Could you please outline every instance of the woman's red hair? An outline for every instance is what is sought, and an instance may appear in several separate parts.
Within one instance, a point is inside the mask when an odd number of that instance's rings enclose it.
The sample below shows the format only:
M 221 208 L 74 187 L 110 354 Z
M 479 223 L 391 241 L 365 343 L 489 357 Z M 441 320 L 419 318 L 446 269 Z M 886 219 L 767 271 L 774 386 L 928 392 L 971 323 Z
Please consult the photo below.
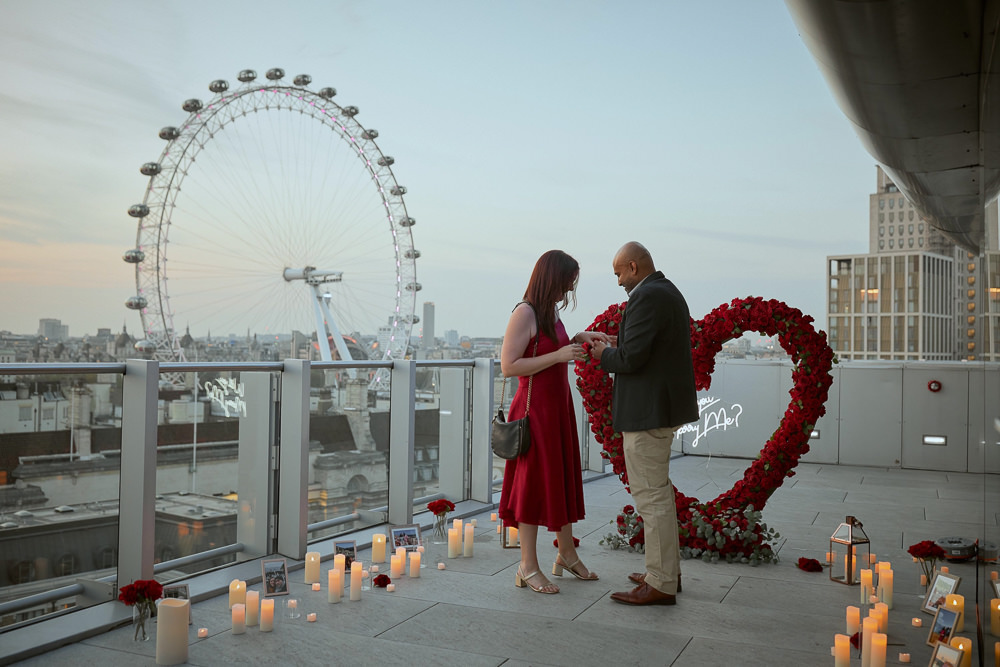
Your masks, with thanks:
M 523 298 L 535 307 L 541 332 L 553 340 L 556 340 L 555 327 L 555 305 L 562 301 L 561 309 L 567 307 L 571 298 L 575 308 L 576 302 L 575 288 L 579 272 L 579 263 L 568 254 L 560 250 L 549 250 L 537 260 Z

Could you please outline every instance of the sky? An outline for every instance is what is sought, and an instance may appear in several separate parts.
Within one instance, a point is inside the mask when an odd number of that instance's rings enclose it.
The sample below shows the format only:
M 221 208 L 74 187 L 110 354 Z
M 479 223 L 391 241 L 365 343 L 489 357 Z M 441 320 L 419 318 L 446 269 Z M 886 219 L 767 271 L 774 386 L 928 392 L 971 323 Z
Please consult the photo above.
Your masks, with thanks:
M 137 222 L 125 212 L 144 197 L 148 180 L 137 169 L 165 150 L 158 129 L 184 122 L 183 100 L 210 98 L 209 81 L 226 78 L 234 87 L 239 70 L 279 68 L 313 76 L 312 90 L 333 85 L 340 105 L 358 105 L 360 124 L 379 130 L 378 147 L 395 158 L 394 178 L 407 188 L 406 210 L 414 219 L 418 316 L 425 301 L 435 303 L 435 335 L 454 329 L 467 336 L 500 336 L 540 254 L 556 247 L 576 257 L 581 267 L 576 309 L 562 315 L 568 329 L 581 330 L 609 305 L 626 299 L 611 270 L 612 255 L 625 241 L 640 240 L 651 252 L 657 267 L 683 291 L 695 319 L 729 300 L 750 295 L 783 300 L 824 324 L 826 256 L 868 252 L 868 197 L 875 188 L 876 168 L 837 105 L 782 2 L 597 2 L 582 0 L 377 2 L 147 2 L 96 0 L 0 0 L 0 330 L 35 334 L 40 318 L 60 318 L 73 337 L 94 333 L 101 327 L 142 331 L 139 315 L 123 305 L 137 291 L 135 270 L 121 255 L 136 244 Z M 209 194 L 218 182 L 208 164 L 184 183 Z M 178 298 L 173 321 L 200 336 L 201 317 L 182 309 Z M 202 150 L 207 159 L 221 150 L 219 141 Z

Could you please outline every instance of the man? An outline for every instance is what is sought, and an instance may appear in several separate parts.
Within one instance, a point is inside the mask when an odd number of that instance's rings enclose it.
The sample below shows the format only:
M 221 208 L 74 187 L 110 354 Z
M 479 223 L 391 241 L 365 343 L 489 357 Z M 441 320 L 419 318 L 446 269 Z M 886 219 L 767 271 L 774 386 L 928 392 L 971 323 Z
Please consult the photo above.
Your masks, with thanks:
M 680 590 L 679 549 L 674 490 L 668 474 L 673 435 L 680 426 L 699 419 L 690 343 L 690 317 L 688 307 L 680 291 L 656 269 L 649 251 L 636 241 L 625 244 L 615 255 L 612 266 L 619 283 L 629 296 L 615 348 L 595 341 L 591 353 L 600 360 L 602 369 L 615 374 L 612 408 L 613 427 L 622 434 L 627 474 L 634 502 L 644 521 L 646 573 L 633 573 L 628 578 L 639 585 L 633 590 L 610 595 L 615 602 L 636 605 L 673 605 Z

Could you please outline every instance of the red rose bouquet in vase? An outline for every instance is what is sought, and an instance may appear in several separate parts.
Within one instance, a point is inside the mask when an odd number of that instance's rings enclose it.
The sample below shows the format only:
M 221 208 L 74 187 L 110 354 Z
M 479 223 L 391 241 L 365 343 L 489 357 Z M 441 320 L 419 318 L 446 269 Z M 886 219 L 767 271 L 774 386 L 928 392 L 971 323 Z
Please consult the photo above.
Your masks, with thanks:
M 910 546 L 907 550 L 910 555 L 919 563 L 925 577 L 924 583 L 925 589 L 929 586 L 932 581 L 935 570 L 936 561 L 946 556 L 944 549 L 931 540 L 925 540 Z
M 428 503 L 427 507 L 435 516 L 432 542 L 435 544 L 447 544 L 447 514 L 455 509 L 455 504 L 446 499 L 438 499 Z
M 133 606 L 133 617 L 134 641 L 147 641 L 150 637 L 146 630 L 146 624 L 156 610 L 155 601 L 162 597 L 162 585 L 154 580 L 138 580 L 133 583 L 120 588 L 119 600 L 129 606 Z

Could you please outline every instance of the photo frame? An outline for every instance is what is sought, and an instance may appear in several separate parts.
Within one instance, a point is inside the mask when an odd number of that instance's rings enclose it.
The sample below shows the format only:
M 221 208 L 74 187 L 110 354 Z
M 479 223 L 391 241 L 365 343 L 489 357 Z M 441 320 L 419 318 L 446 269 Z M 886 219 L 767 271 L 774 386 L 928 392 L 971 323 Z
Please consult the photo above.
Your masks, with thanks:
M 263 593 L 264 597 L 271 597 L 289 594 L 287 566 L 285 558 L 261 560 Z
M 960 664 L 963 657 L 964 651 L 949 645 L 942 644 L 938 644 L 935 649 L 930 660 L 929 667 L 956 667 Z
M 162 598 L 165 599 L 170 598 L 186 600 L 190 601 L 189 586 L 186 584 L 177 584 L 173 585 L 167 585 L 162 587 Z M 191 608 L 190 602 L 189 605 L 189 625 L 192 625 Z
M 345 567 L 347 571 L 349 571 L 352 563 L 357 559 L 356 540 L 335 540 L 333 543 L 333 553 L 335 557 L 338 554 L 345 554 Z
M 935 614 L 939 606 L 943 604 L 947 595 L 955 592 L 960 584 L 961 578 L 951 573 L 943 573 L 939 571 L 936 572 L 923 601 L 921 608 L 924 613 Z
M 505 549 L 520 549 L 520 540 L 517 528 L 511 527 L 501 524 L 501 546 Z
M 415 551 L 422 543 L 420 528 L 418 524 L 406 524 L 393 527 L 390 530 L 390 539 L 393 552 L 397 547 L 403 547 L 408 551 Z
M 935 646 L 940 643 L 947 645 L 950 641 L 954 632 L 954 628 L 958 618 L 958 612 L 952 611 L 947 609 L 942 606 L 938 608 L 933 622 L 927 638 L 927 644 L 931 646 Z

